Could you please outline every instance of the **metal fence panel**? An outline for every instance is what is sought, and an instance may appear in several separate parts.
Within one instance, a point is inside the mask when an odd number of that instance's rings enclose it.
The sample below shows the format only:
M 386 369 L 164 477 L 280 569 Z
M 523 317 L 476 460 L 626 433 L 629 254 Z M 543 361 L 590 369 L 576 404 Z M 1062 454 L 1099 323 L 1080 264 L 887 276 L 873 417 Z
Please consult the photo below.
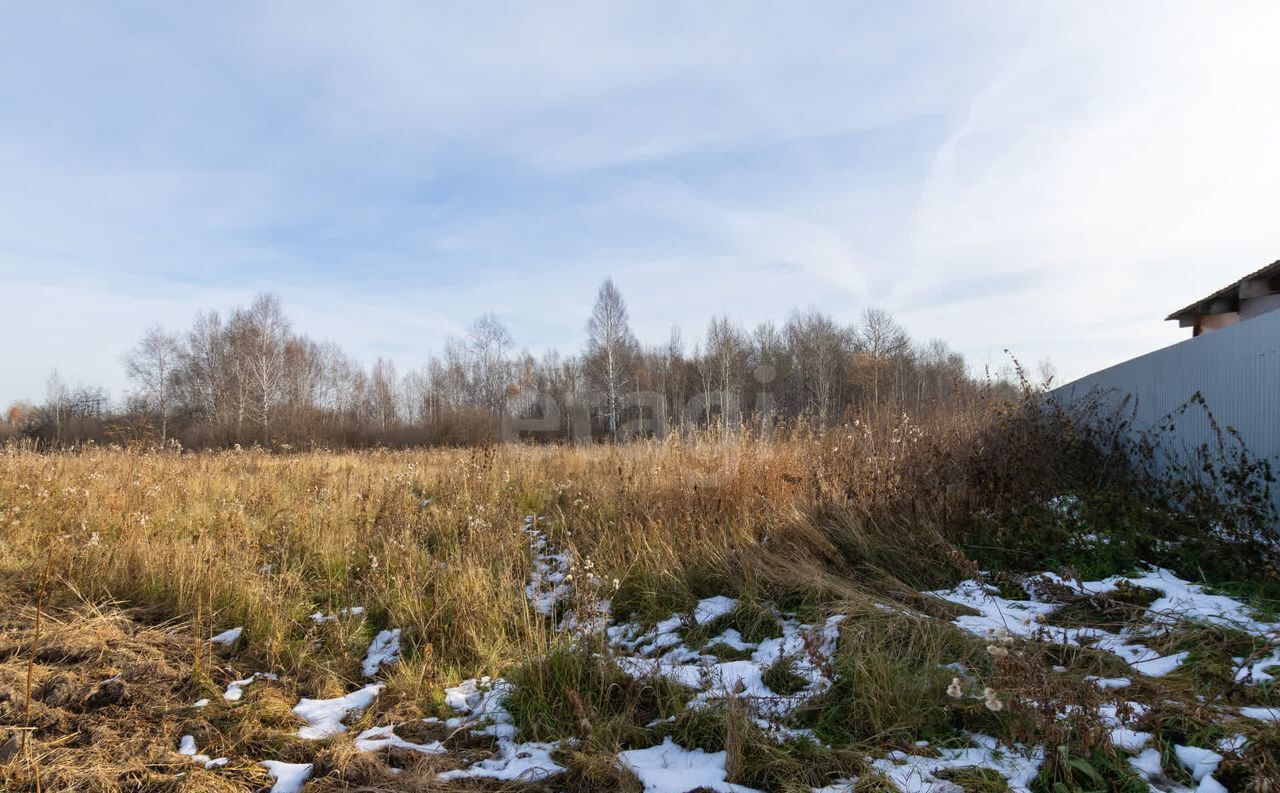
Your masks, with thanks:
M 1218 426 L 1235 428 L 1252 454 L 1280 462 L 1280 311 L 1273 311 L 1236 325 L 1199 336 L 1144 355 L 1087 376 L 1054 390 L 1053 396 L 1062 401 L 1078 399 L 1090 394 L 1101 395 L 1109 401 L 1131 397 L 1135 430 L 1147 428 L 1175 412 L 1199 391 Z M 1172 453 L 1217 441 L 1203 408 L 1187 410 L 1173 425 L 1165 452 Z

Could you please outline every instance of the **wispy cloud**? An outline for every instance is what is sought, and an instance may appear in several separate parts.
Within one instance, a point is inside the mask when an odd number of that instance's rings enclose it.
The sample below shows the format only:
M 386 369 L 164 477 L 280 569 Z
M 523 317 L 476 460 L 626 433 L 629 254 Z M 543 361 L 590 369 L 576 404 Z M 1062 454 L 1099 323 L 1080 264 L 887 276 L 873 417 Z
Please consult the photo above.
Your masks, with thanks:
M 386 1 L 378 4 L 284 3 L 205 6 L 48 4 L 9 14 L 0 36 L 0 333 L 13 340 L 0 371 L 0 401 L 39 393 L 48 368 L 121 389 L 118 355 L 151 321 L 183 326 L 197 306 L 226 307 L 261 289 L 279 291 L 299 326 L 369 359 L 383 351 L 412 367 L 481 312 L 495 310 L 530 349 L 578 347 L 593 289 L 606 273 L 617 277 L 641 335 L 656 343 L 673 324 L 695 339 L 712 312 L 755 323 L 811 304 L 850 321 L 869 303 L 893 310 L 917 336 L 948 338 L 977 364 L 998 363 L 1006 346 L 1029 360 L 1051 355 L 1066 374 L 1080 374 L 1180 337 L 1159 320 L 1170 309 L 1280 254 L 1280 216 L 1269 197 L 1280 178 L 1279 109 L 1269 98 L 1280 66 L 1280 9 L 1273 4 L 1126 3 L 1103 10 L 1089 4 L 902 3 L 879 7 L 840 3 L 487 5 L 484 9 Z

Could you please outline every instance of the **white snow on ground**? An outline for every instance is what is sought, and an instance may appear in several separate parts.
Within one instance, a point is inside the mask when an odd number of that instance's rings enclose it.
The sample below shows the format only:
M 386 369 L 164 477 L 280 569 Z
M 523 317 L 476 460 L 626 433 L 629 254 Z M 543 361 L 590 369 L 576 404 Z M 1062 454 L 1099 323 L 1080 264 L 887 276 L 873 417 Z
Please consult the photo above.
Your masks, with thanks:
M 694 610 L 693 615 L 694 621 L 699 624 L 706 623 L 731 612 L 736 608 L 738 603 L 737 599 L 721 595 L 718 595 L 699 601 Z
M 810 731 L 787 726 L 786 718 L 805 700 L 828 689 L 842 615 L 815 626 L 780 613 L 781 635 L 750 643 L 735 629 L 726 629 L 700 647 L 686 645 L 680 633 L 688 626 L 705 625 L 736 610 L 739 600 L 721 595 L 700 600 L 689 614 L 676 614 L 647 630 L 635 623 L 609 625 L 610 602 L 587 607 L 586 619 L 567 611 L 558 626 L 561 631 L 605 632 L 617 664 L 634 678 L 658 674 L 696 691 L 689 706 L 700 707 L 731 694 L 750 705 L 755 722 L 776 740 L 815 739 Z M 933 595 L 966 605 L 979 613 L 956 618 L 955 625 L 980 635 L 1034 637 L 1099 648 L 1121 657 L 1139 674 L 1166 675 L 1184 662 L 1186 652 L 1162 657 L 1143 644 L 1149 634 L 1142 628 L 1111 632 L 1093 628 L 1057 628 L 1043 623 L 1058 606 L 1035 599 L 1011 600 L 974 580 Z M 504 680 L 470 679 L 446 690 L 446 704 L 460 714 L 445 721 L 446 728 L 490 735 L 498 742 L 493 756 L 439 776 L 443 781 L 481 777 L 507 781 L 539 781 L 565 771 L 551 756 L 565 743 L 517 742 L 517 729 L 503 703 L 513 687 Z M 1001 747 L 994 738 L 974 734 L 969 748 L 940 749 L 931 757 L 898 752 L 872 762 L 873 769 L 905 793 L 955 791 L 958 786 L 937 776 L 943 771 L 973 767 L 991 769 L 1005 777 L 1012 791 L 1026 791 L 1044 759 L 1041 748 Z M 1258 622 L 1242 603 L 1181 580 L 1164 570 L 1154 569 L 1137 577 L 1114 577 L 1077 586 L 1084 593 L 1108 592 L 1126 582 L 1162 592 L 1149 609 L 1152 624 L 1166 626 L 1191 619 L 1240 629 L 1280 639 L 1280 624 Z M 619 753 L 617 763 L 635 773 L 648 793 L 679 793 L 699 787 L 726 793 L 756 793 L 726 780 L 725 754 L 683 749 L 668 737 L 660 745 Z M 524 522 L 534 560 L 526 594 L 534 610 L 549 617 L 574 594 L 572 554 L 555 552 L 532 516 Z M 1118 704 L 1098 708 L 1115 747 L 1134 754 L 1129 763 L 1154 789 L 1191 790 L 1169 785 L 1159 751 L 1150 746 L 1153 735 L 1133 729 L 1146 706 L 1129 701 L 1122 719 Z M 371 684 L 342 697 L 320 700 L 303 698 L 292 710 L 308 724 L 297 732 L 304 739 L 320 739 L 346 732 L 344 720 L 369 708 L 383 684 Z M 1205 747 L 1175 746 L 1176 758 L 1198 784 L 1194 793 L 1214 793 L 1225 789 L 1212 777 L 1224 755 Z M 440 741 L 418 744 L 402 739 L 391 725 L 366 729 L 354 738 L 355 748 L 368 752 L 397 749 L 425 754 L 448 753 Z M 401 630 L 382 630 L 371 642 L 362 668 L 368 678 L 399 657 Z M 311 764 L 262 762 L 275 780 L 271 793 L 298 793 L 313 771 Z M 783 697 L 764 684 L 765 670 L 784 657 L 806 684 L 799 693 Z M 1280 667 L 1280 647 L 1261 659 L 1238 659 L 1237 681 L 1257 684 L 1273 680 L 1272 667 Z M 177 752 L 209 768 L 228 762 L 198 754 L 194 736 L 182 736 Z M 235 702 L 254 680 L 278 678 L 266 672 L 230 683 L 223 697 Z M 1280 723 L 1280 709 L 1250 707 L 1239 709 L 1242 716 Z M 318 623 L 363 615 L 363 607 L 352 607 L 327 615 L 317 611 L 310 619 Z M 1131 677 L 1087 678 L 1102 689 L 1115 690 L 1131 686 Z M 745 660 L 720 660 L 712 650 L 720 645 L 751 655 Z M 1246 741 L 1242 735 L 1218 743 L 1222 753 L 1238 754 Z M 243 636 L 239 626 L 211 638 L 214 643 L 232 645 Z M 824 787 L 819 793 L 847 793 L 857 779 Z
M 1161 754 L 1159 750 L 1152 748 L 1148 748 L 1129 760 L 1129 764 L 1139 775 L 1148 780 L 1159 777 L 1163 772 L 1161 761 Z
M 448 720 L 445 725 L 451 729 L 473 728 L 475 732 L 494 736 L 498 741 L 497 753 L 492 757 L 473 764 L 467 768 L 446 772 L 439 776 L 446 780 L 480 777 L 508 780 L 535 781 L 563 772 L 565 768 L 554 762 L 550 755 L 558 747 L 559 743 L 519 742 L 515 740 L 517 731 L 510 714 L 502 704 L 513 688 L 504 680 L 489 681 L 486 677 L 478 681 L 473 678 L 446 690 L 446 704 L 463 715 Z
M 206 698 L 203 698 L 193 703 L 192 708 L 202 708 L 206 707 L 210 704 L 210 700 Z
M 1261 721 L 1274 722 L 1280 721 L 1280 708 L 1256 707 L 1244 707 L 1240 709 L 1240 713 L 1249 718 Z
M 374 677 L 382 665 L 395 662 L 399 657 L 401 629 L 396 629 L 380 631 L 370 645 L 362 669 L 365 677 Z
M 731 694 L 750 700 L 762 715 L 777 718 L 788 713 L 801 703 L 827 688 L 831 683 L 823 669 L 834 655 L 842 615 L 830 617 L 820 629 L 788 617 L 781 621 L 782 635 L 753 644 L 744 641 L 736 630 L 727 630 L 706 644 L 709 648 L 721 642 L 752 654 L 750 659 L 721 661 L 715 656 L 685 645 L 677 632 L 686 622 L 679 614 L 657 624 L 652 631 L 646 632 L 634 623 L 615 626 L 608 629 L 609 642 L 618 653 L 615 659 L 624 672 L 636 678 L 659 675 L 700 692 L 691 703 L 696 707 Z M 806 681 L 805 689 L 786 697 L 771 690 L 763 681 L 763 675 L 770 666 L 783 657 L 793 660 L 792 670 Z M 698 604 L 703 616 L 727 614 L 737 605 L 733 599 L 717 597 L 704 600 Z M 651 659 L 643 656 L 662 652 Z
M 961 790 L 959 786 L 938 776 L 942 772 L 964 768 L 980 767 L 996 771 L 1004 777 L 1011 792 L 1027 793 L 1043 761 L 1043 749 L 1019 747 L 1015 750 L 1000 746 L 994 738 L 979 734 L 969 734 L 973 747 L 940 749 L 937 757 L 914 755 L 899 751 L 892 752 L 885 758 L 871 762 L 874 770 L 892 782 L 898 789 L 907 793 L 955 793 Z M 815 793 L 853 793 L 857 779 L 815 789 Z
M 208 769 L 216 769 L 216 767 L 227 765 L 227 758 L 223 757 L 216 758 L 216 760 L 210 760 L 209 755 L 197 755 L 196 750 L 196 739 L 195 735 L 183 735 L 182 740 L 178 742 L 178 754 L 190 758 L 192 762 L 197 762 Z
M 1111 729 L 1110 736 L 1111 743 L 1116 747 L 1124 751 L 1135 753 L 1141 751 L 1151 740 L 1153 736 L 1148 732 L 1137 731 L 1124 727 Z
M 1255 685 L 1273 681 L 1275 677 L 1272 670 L 1280 667 L 1280 647 L 1277 647 L 1270 655 L 1262 658 L 1249 660 L 1244 658 L 1233 659 L 1238 666 L 1236 677 L 1236 682 Z
M 365 611 L 364 607 L 356 606 L 354 607 L 340 609 L 335 613 L 326 615 L 322 612 L 318 611 L 309 616 L 314 623 L 334 622 L 343 617 L 353 617 L 362 615 Z
M 393 725 L 371 728 L 360 733 L 354 740 L 354 745 L 361 751 L 371 752 L 394 748 L 404 749 L 424 754 L 441 754 L 447 751 L 439 741 L 433 741 L 427 744 L 419 744 L 407 741 L 395 734 Z
M 1196 793 L 1229 793 L 1227 788 L 1210 775 L 1203 778 L 1200 782 L 1196 789 Z
M 1174 751 L 1179 763 L 1187 769 L 1198 784 L 1195 788 L 1188 788 L 1170 783 L 1162 766 L 1162 756 L 1160 751 L 1154 748 L 1145 749 L 1135 757 L 1129 759 L 1130 767 L 1155 791 L 1170 791 L 1170 793 L 1227 793 L 1227 789 L 1211 775 L 1222 758 L 1214 752 L 1190 747 L 1177 746 Z
M 1199 782 L 1205 777 L 1215 771 L 1222 760 L 1223 756 L 1211 750 L 1192 746 L 1175 745 L 1175 754 L 1180 764 L 1191 774 L 1194 781 Z
M 482 760 L 466 768 L 441 773 L 439 777 L 443 780 L 483 777 L 509 781 L 516 780 L 527 782 L 538 781 L 563 772 L 564 768 L 552 760 L 551 753 L 559 747 L 558 743 L 540 743 L 534 742 L 518 743 L 508 740 L 499 740 L 497 755 L 488 759 Z
M 1240 734 L 1228 737 L 1219 740 L 1217 747 L 1220 751 L 1230 754 L 1240 754 L 1243 750 L 1248 741 L 1247 737 Z
M 326 738 L 347 731 L 343 721 L 348 715 L 360 713 L 370 705 L 382 689 L 382 683 L 368 685 L 344 696 L 330 699 L 314 699 L 304 698 L 291 710 L 309 724 L 299 729 L 298 736 L 304 739 L 315 740 Z
M 961 615 L 953 623 L 980 636 L 1002 632 L 1021 637 L 1039 636 L 1059 643 L 1090 646 L 1113 653 L 1127 662 L 1135 671 L 1150 676 L 1164 676 L 1178 668 L 1188 656 L 1185 652 L 1163 656 L 1136 640 L 1144 638 L 1142 632 L 1126 629 L 1114 633 L 1091 627 L 1085 628 L 1056 627 L 1044 624 L 1044 618 L 1059 608 L 1056 604 L 1039 601 L 1033 596 L 1027 600 L 1012 600 L 1001 597 L 995 589 L 975 581 L 966 581 L 951 590 L 928 593 L 979 611 L 979 615 Z M 1123 583 L 1154 589 L 1162 593 L 1149 607 L 1148 612 L 1154 624 L 1168 625 L 1189 620 L 1234 627 L 1271 638 L 1280 637 L 1280 625 L 1259 622 L 1251 617 L 1245 605 L 1231 598 L 1206 592 L 1203 587 L 1182 580 L 1167 570 L 1156 568 L 1137 576 L 1117 576 L 1097 581 L 1075 584 L 1048 572 L 1042 577 L 1060 584 L 1074 587 L 1086 595 L 1114 591 Z M 1260 682 L 1270 677 L 1265 668 L 1280 663 L 1280 649 L 1273 658 L 1264 659 L 1241 669 L 1239 676 Z
M 1136 671 L 1147 676 L 1158 677 L 1166 675 L 1178 668 L 1189 654 L 1185 651 L 1164 656 L 1140 643 L 1127 642 L 1122 637 L 1096 629 L 1068 629 L 1072 632 L 1063 636 L 1064 643 L 1076 644 L 1087 643 L 1087 639 L 1094 639 L 1091 646 L 1098 649 L 1105 650 L 1123 659 Z
M 529 538 L 533 558 L 530 579 L 526 587 L 526 597 L 537 612 L 545 616 L 552 616 L 556 605 L 567 598 L 571 591 L 569 578 L 572 561 L 568 554 L 551 552 L 545 533 L 536 527 L 536 520 L 532 515 L 525 518 L 525 531 Z
M 954 620 L 954 624 L 972 633 L 984 636 L 1003 631 L 1014 636 L 1029 637 L 1043 628 L 1039 621 L 1057 608 L 1055 604 L 1038 602 L 1034 600 L 1011 600 L 999 596 L 995 588 L 970 580 L 961 583 L 951 590 L 926 593 L 970 608 L 981 613 L 977 615 L 961 615 Z
M 739 631 L 733 628 L 729 628 L 709 641 L 706 646 L 711 647 L 721 643 L 733 649 L 740 651 L 752 650 L 756 648 L 756 644 L 746 642 L 742 637 Z
M 708 753 L 699 749 L 687 750 L 666 738 L 662 744 L 645 749 L 620 752 L 618 756 L 619 764 L 631 770 L 642 781 L 645 793 L 681 793 L 698 788 L 705 788 L 723 793 L 754 793 L 754 789 L 726 782 L 726 752 Z
M 561 618 L 560 631 L 605 632 L 616 663 L 631 676 L 662 675 L 695 691 L 690 707 L 700 707 L 732 694 L 751 706 L 755 722 L 777 740 L 813 738 L 812 732 L 788 726 L 785 718 L 803 701 L 828 689 L 842 615 L 814 627 L 780 613 L 781 635 L 750 643 L 730 627 L 700 647 L 686 645 L 680 633 L 687 627 L 706 624 L 733 612 L 739 600 L 722 595 L 700 600 L 689 614 L 676 614 L 647 630 L 635 623 L 609 625 L 610 603 L 601 601 L 584 620 L 569 612 Z M 951 590 L 932 594 L 973 608 L 978 614 L 958 617 L 954 624 L 979 635 L 1034 637 L 1099 648 L 1121 657 L 1138 673 L 1157 676 L 1170 673 L 1185 661 L 1185 652 L 1162 657 L 1143 644 L 1149 634 L 1141 628 L 1111 632 L 1094 628 L 1057 628 L 1043 622 L 1058 606 L 1035 599 L 1010 600 L 978 582 L 968 581 Z M 565 771 L 551 755 L 566 742 L 518 742 L 516 725 L 502 703 L 513 689 L 507 681 L 480 678 L 446 689 L 446 704 L 460 714 L 445 721 L 446 728 L 493 736 L 497 742 L 494 756 L 440 775 L 442 781 L 481 777 L 507 781 L 539 781 Z M 1044 759 L 1041 748 L 1001 747 L 994 738 L 974 734 L 969 748 L 940 749 L 931 757 L 898 752 L 872 762 L 873 769 L 906 793 L 956 791 L 958 786 L 936 775 L 947 770 L 976 767 L 1000 772 L 1013 791 L 1026 791 Z M 1136 577 L 1114 577 L 1077 586 L 1084 593 L 1108 592 L 1127 582 L 1162 592 L 1150 609 L 1151 623 L 1163 626 L 1193 619 L 1280 638 L 1280 625 L 1254 620 L 1244 604 L 1181 580 L 1164 570 L 1155 569 Z M 668 737 L 658 746 L 621 752 L 616 761 L 636 774 L 647 793 L 681 793 L 697 787 L 728 793 L 755 793 L 751 789 L 726 781 L 725 754 L 683 749 Z M 532 515 L 524 522 L 533 558 L 526 594 L 534 610 L 549 617 L 574 594 L 573 556 L 555 551 Z M 1141 703 L 1128 702 L 1122 719 L 1118 704 L 1098 708 L 1115 747 L 1134 754 L 1129 763 L 1155 789 L 1190 790 L 1169 785 L 1159 751 L 1151 747 L 1152 734 L 1134 729 L 1134 721 L 1147 710 Z M 368 708 L 382 687 L 373 683 L 345 696 L 326 700 L 302 699 L 293 711 L 308 723 L 298 731 L 301 738 L 318 739 L 346 732 L 343 720 Z M 1198 783 L 1195 793 L 1214 793 L 1224 789 L 1213 777 L 1223 754 L 1202 747 L 1176 746 L 1174 755 Z M 438 740 L 420 745 L 398 737 L 392 725 L 364 730 L 353 741 L 357 749 L 370 752 L 398 749 L 434 755 L 448 752 Z M 400 630 L 381 631 L 371 644 L 362 668 L 369 678 L 399 656 Z M 792 670 L 807 683 L 799 693 L 783 697 L 763 683 L 765 671 L 782 657 L 790 660 Z M 263 762 L 276 780 L 271 793 L 297 793 L 312 772 L 311 765 Z M 1261 683 L 1272 680 L 1270 668 L 1280 666 L 1280 647 L 1262 659 L 1237 659 L 1240 682 Z M 178 752 L 209 767 L 227 762 L 198 755 L 193 736 L 183 736 Z M 253 681 L 276 676 L 260 673 L 229 684 L 225 698 L 234 702 Z M 1280 709 L 1240 708 L 1241 715 L 1265 721 L 1280 722 Z M 1102 689 L 1115 690 L 1131 686 L 1131 677 L 1088 678 Z M 328 615 L 318 612 L 311 617 L 317 624 L 364 613 L 359 606 Z M 751 656 L 743 660 L 720 660 L 712 650 L 719 644 Z M 1223 753 L 1238 754 L 1246 740 L 1240 735 L 1217 744 Z M 857 779 L 822 788 L 820 793 L 847 793 Z M 239 627 L 213 638 L 231 644 L 240 639 Z
M 450 708 L 465 713 L 469 713 L 480 704 L 489 688 L 490 678 L 486 676 L 479 679 L 473 679 L 465 680 L 457 686 L 445 689 L 445 701 Z
M 1246 605 L 1228 596 L 1210 594 L 1202 586 L 1183 581 L 1168 570 L 1155 568 L 1140 576 L 1123 578 L 1135 585 L 1160 590 L 1164 595 L 1152 603 L 1149 609 L 1158 620 L 1169 622 L 1190 620 L 1238 628 L 1246 631 L 1267 634 L 1275 634 L 1280 626 L 1255 620 Z
M 224 766 L 228 763 L 228 758 L 222 758 L 212 759 L 207 755 L 197 753 L 197 749 L 194 736 L 190 735 L 186 735 L 181 738 L 177 753 L 182 756 L 188 757 L 192 762 L 200 764 L 207 769 Z
M 260 672 L 254 674 L 247 678 L 233 681 L 229 684 L 224 694 L 224 699 L 231 702 L 239 701 L 242 697 L 244 692 L 244 688 L 256 681 L 262 679 L 274 681 L 278 680 L 278 676 L 273 673 L 264 673 Z
M 1143 749 L 1153 738 L 1152 733 L 1133 730 L 1129 725 L 1137 720 L 1147 712 L 1148 708 L 1141 703 L 1128 701 L 1126 710 L 1128 714 L 1127 719 L 1121 717 L 1119 705 L 1107 704 L 1098 707 L 1098 713 L 1102 721 L 1110 730 L 1110 740 L 1116 747 L 1129 752 L 1137 752 Z
M 230 646 L 235 644 L 239 639 L 243 632 L 243 627 L 236 627 L 223 632 L 211 637 L 210 641 L 215 644 Z
M 312 764 L 297 764 L 274 761 L 264 761 L 259 764 L 268 769 L 269 774 L 276 780 L 269 793 L 300 793 L 304 784 L 311 774 L 313 769 Z

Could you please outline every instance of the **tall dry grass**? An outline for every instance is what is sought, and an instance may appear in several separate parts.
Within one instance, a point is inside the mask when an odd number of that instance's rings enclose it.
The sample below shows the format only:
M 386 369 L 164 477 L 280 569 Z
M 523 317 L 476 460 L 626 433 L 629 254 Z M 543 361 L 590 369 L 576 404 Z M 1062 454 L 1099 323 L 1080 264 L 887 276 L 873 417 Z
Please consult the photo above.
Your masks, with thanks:
M 854 681 L 817 705 L 811 722 L 835 740 L 909 744 L 912 735 L 957 727 L 934 671 L 942 659 L 986 657 L 947 626 L 945 607 L 920 593 L 987 570 L 1033 570 L 1087 562 L 1116 572 L 1153 549 L 1140 541 L 1171 509 L 1145 495 L 1132 467 L 1031 399 L 1022 405 L 986 404 L 920 421 L 898 415 L 824 431 L 797 428 L 780 438 L 721 433 L 591 447 L 501 445 L 475 449 L 278 454 L 255 451 L 204 453 L 93 447 L 43 454 L 9 445 L 0 454 L 0 603 L 9 608 L 34 603 L 42 568 L 50 558 L 49 609 L 114 602 L 140 620 L 181 623 L 199 637 L 242 624 L 247 640 L 231 668 L 196 641 L 163 697 L 217 697 L 226 681 L 256 671 L 277 671 L 287 682 L 251 690 L 255 723 L 220 724 L 210 734 L 245 755 L 309 758 L 281 737 L 296 728 L 288 709 L 298 696 L 332 696 L 352 689 L 372 630 L 399 626 L 404 650 L 370 719 L 400 721 L 438 710 L 442 687 L 476 675 L 522 673 L 533 709 L 556 699 L 565 680 L 598 684 L 601 703 L 613 695 L 614 681 L 562 649 L 553 623 L 532 611 L 524 593 L 533 560 L 523 518 L 535 513 L 554 546 L 576 558 L 580 601 L 612 595 L 614 612 L 631 619 L 656 620 L 711 594 L 728 594 L 809 614 L 844 612 L 861 639 L 838 659 L 840 680 Z M 677 725 L 688 745 L 741 746 L 744 779 L 776 780 L 832 761 L 782 755 L 723 713 L 709 726 L 694 715 Z M 594 774 L 614 775 L 611 757 L 651 707 L 642 696 L 611 715 L 592 711 L 594 744 L 584 744 L 575 774 L 589 790 Z M 1103 557 L 1070 556 L 1064 539 L 1101 529 L 1116 532 Z M 1068 495 L 1100 526 L 1073 523 L 1045 504 Z M 1023 738 L 1012 720 L 998 731 L 981 707 L 959 724 Z M 313 624 L 310 614 L 364 606 L 367 619 Z M 1175 524 L 1187 538 L 1211 538 L 1212 514 Z M 885 600 L 916 609 L 917 620 L 883 608 Z M 1012 687 L 1035 677 L 1021 668 L 1005 675 Z
M 311 613 L 356 605 L 367 607 L 374 622 L 405 627 L 416 648 L 431 647 L 431 660 L 443 674 L 495 671 L 545 639 L 545 627 L 529 613 L 523 590 L 531 562 L 523 516 L 537 513 L 557 546 L 571 549 L 606 581 L 651 572 L 700 570 L 732 589 L 754 586 L 757 579 L 778 578 L 777 567 L 818 570 L 839 555 L 808 518 L 875 503 L 897 485 L 892 467 L 926 431 L 906 424 L 877 431 L 859 425 L 840 432 L 798 434 L 785 440 L 677 438 L 618 446 L 496 446 L 483 449 L 276 455 L 255 451 L 191 454 L 89 447 L 73 452 L 38 454 L 10 447 L 0 457 L 0 571 L 21 588 L 52 549 L 55 589 L 163 609 L 168 616 L 205 619 L 211 629 L 243 624 L 267 664 L 304 667 L 309 649 L 295 640 Z
M 1151 528 L 1124 522 L 1157 512 L 1138 493 L 1127 466 L 1032 398 L 1019 405 L 992 402 L 918 421 L 900 415 L 819 432 L 801 427 L 780 438 L 718 433 L 592 447 L 504 445 L 473 449 L 276 454 L 254 451 L 188 453 L 92 447 L 40 455 L 11 445 L 0 454 L 0 572 L 15 586 L 29 585 L 51 551 L 56 592 L 160 608 L 168 618 L 200 619 L 209 630 L 243 624 L 264 663 L 292 670 L 307 668 L 315 649 L 307 632 L 308 614 L 359 605 L 369 610 L 373 624 L 403 627 L 414 655 L 432 666 L 416 671 L 419 680 L 492 672 L 544 648 L 548 627 L 530 612 L 523 592 L 531 561 L 523 516 L 536 513 L 555 545 L 590 563 L 601 580 L 670 589 L 835 600 L 862 585 L 909 595 L 974 572 L 974 562 L 1033 570 L 1046 563 L 1073 563 L 1058 547 L 1070 530 L 1045 503 L 1064 494 L 1098 506 L 1098 517 L 1139 535 Z M 1116 542 L 1115 547 L 1137 555 L 1152 548 Z M 1176 529 L 1188 538 L 1196 532 L 1185 520 Z

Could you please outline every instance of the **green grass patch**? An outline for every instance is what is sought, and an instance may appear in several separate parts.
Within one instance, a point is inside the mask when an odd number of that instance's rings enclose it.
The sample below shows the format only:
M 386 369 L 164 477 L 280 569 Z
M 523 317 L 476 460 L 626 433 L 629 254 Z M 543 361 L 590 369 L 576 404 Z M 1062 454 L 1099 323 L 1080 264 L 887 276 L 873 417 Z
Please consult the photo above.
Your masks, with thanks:
M 1031 788 L 1035 793 L 1093 793 L 1097 791 L 1113 791 L 1117 793 L 1146 793 L 1152 788 L 1134 772 L 1125 754 L 1105 749 L 1098 749 L 1087 755 L 1072 754 L 1066 746 L 1060 746 L 1047 752 L 1045 762 L 1036 778 L 1032 781 Z
M 1201 694 L 1213 696 L 1230 695 L 1231 699 L 1241 704 L 1270 704 L 1270 687 L 1238 685 L 1235 679 L 1238 667 L 1235 658 L 1259 658 L 1270 654 L 1271 644 L 1265 638 L 1235 628 L 1190 621 L 1171 626 L 1168 631 L 1151 642 L 1152 647 L 1162 653 L 1187 652 L 1186 659 L 1172 675 L 1176 678 L 1190 680 Z
M 799 717 L 825 741 L 836 744 L 901 745 L 920 739 L 933 741 L 952 736 L 957 728 L 957 715 L 945 691 L 955 672 L 942 666 L 957 661 L 972 669 L 984 669 L 990 662 L 981 641 L 940 621 L 892 614 L 859 620 L 845 625 L 840 650 L 835 660 L 835 678 L 832 687 L 801 708 Z
M 690 626 L 683 629 L 683 638 L 690 646 L 699 647 L 729 629 L 736 629 L 744 642 L 755 643 L 781 635 L 782 629 L 781 621 L 775 612 L 767 606 L 749 598 L 741 598 L 735 608 L 730 612 L 701 624 Z
M 728 661 L 745 660 L 750 659 L 753 655 L 753 650 L 749 649 L 741 649 L 731 646 L 724 642 L 717 642 L 704 648 L 701 652 L 712 655 L 722 661 Z
M 1003 775 L 993 769 L 976 767 L 946 769 L 933 773 L 936 777 L 953 783 L 967 793 L 1003 793 L 1009 790 L 1007 781 Z
M 808 684 L 808 680 L 795 672 L 796 658 L 788 656 L 781 656 L 765 670 L 762 676 L 762 680 L 769 689 L 780 695 L 789 696 L 805 689 Z
M 546 741 L 572 737 L 609 749 L 628 746 L 650 732 L 645 725 L 679 712 L 688 698 L 688 691 L 665 678 L 657 677 L 637 680 L 626 674 L 612 661 L 577 647 L 562 647 L 553 650 L 541 659 L 528 662 L 516 668 L 507 678 L 515 687 L 505 703 L 516 725 L 529 740 Z
M 672 572 L 656 573 L 644 573 L 636 572 L 627 575 L 620 583 L 619 587 L 612 597 L 612 612 L 619 621 L 638 621 L 647 628 L 677 613 L 685 613 L 692 610 L 698 600 L 683 577 Z
M 1163 594 L 1155 589 L 1137 586 L 1122 581 L 1113 591 L 1075 597 L 1048 615 L 1044 623 L 1061 627 L 1095 627 L 1113 630 L 1145 620 L 1148 607 Z
M 683 747 L 711 752 L 726 751 L 726 768 L 730 782 L 769 792 L 798 793 L 829 784 L 838 779 L 854 775 L 862 769 L 861 755 L 836 751 L 809 740 L 776 740 L 765 732 L 751 717 L 746 703 L 732 698 L 708 707 L 684 712 L 671 724 L 661 726 L 658 731 Z

